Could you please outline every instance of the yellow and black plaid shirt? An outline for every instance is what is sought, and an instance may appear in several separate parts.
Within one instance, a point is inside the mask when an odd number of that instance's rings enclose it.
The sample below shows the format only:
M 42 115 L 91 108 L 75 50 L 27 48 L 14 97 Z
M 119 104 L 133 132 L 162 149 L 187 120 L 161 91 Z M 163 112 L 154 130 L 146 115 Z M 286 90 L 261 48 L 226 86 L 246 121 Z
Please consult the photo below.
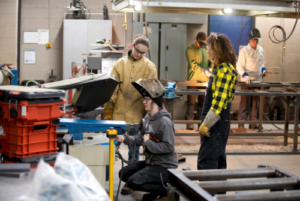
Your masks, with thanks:
M 210 109 L 214 111 L 219 116 L 223 108 L 226 109 L 228 103 L 232 103 L 233 102 L 237 81 L 237 73 L 235 69 L 231 64 L 223 63 L 222 63 L 215 69 L 214 70 L 212 74 L 213 78 L 212 85 L 212 90 L 213 98 L 212 105 Z

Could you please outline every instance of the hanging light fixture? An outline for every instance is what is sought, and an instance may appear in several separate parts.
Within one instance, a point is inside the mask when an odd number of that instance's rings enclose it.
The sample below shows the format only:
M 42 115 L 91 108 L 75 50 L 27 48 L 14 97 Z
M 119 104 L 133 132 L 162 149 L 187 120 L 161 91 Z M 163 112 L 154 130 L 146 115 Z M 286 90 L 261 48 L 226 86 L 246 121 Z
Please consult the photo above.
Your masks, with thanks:
M 233 10 L 230 8 L 226 8 L 222 10 L 224 14 L 228 14 L 232 13 Z

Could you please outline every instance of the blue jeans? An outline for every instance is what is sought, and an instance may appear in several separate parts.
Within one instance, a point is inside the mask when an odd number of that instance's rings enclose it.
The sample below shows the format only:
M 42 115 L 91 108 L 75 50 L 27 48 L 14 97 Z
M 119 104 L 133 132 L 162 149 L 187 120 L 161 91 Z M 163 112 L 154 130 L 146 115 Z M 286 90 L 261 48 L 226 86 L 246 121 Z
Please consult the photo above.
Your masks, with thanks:
M 138 162 L 139 160 L 139 154 L 140 146 L 136 146 L 135 153 L 134 162 Z M 128 150 L 129 148 L 128 155 L 128 160 L 129 162 L 132 158 L 132 151 L 129 145 L 128 146 Z M 133 131 L 129 131 L 129 135 L 132 136 L 136 135 L 135 134 L 135 132 Z M 132 145 L 132 149 L 134 149 L 134 145 Z

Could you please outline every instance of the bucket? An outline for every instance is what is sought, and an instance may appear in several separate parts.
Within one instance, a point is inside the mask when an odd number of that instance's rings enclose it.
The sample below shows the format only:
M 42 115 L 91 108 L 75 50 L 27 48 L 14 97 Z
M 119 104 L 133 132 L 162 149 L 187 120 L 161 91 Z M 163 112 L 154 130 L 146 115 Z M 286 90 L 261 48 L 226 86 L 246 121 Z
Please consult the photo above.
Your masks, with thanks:
M 74 62 L 72 62 L 72 77 L 75 78 L 82 76 L 86 74 L 86 63 Z

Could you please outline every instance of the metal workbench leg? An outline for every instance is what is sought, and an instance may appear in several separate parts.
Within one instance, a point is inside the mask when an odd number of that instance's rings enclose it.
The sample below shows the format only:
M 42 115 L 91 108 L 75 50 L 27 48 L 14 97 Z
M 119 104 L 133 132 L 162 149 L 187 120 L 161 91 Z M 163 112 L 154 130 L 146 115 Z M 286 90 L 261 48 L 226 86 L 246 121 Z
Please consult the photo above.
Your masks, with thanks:
M 287 146 L 288 140 L 288 134 L 289 124 L 290 108 L 290 101 L 289 99 L 285 99 L 287 100 L 285 105 L 286 105 L 285 111 L 285 115 L 284 130 L 284 146 Z
M 167 99 L 167 97 L 164 101 L 166 110 L 170 113 L 171 117 L 172 122 L 173 120 L 173 111 L 174 99 Z
M 259 132 L 262 132 L 262 128 L 263 116 L 264 111 L 263 110 L 264 99 L 265 97 L 264 96 L 260 96 L 259 111 Z
M 294 126 L 294 142 L 293 151 L 297 151 L 298 139 L 298 132 L 299 116 L 299 106 L 300 98 L 298 95 L 297 100 L 295 106 L 295 111 Z
M 252 98 L 252 108 L 251 121 L 253 121 L 257 118 L 255 117 L 256 113 L 257 101 L 256 102 L 257 98 L 258 97 L 254 96 Z M 250 124 L 250 128 L 253 129 L 255 129 L 255 125 L 257 124 Z

